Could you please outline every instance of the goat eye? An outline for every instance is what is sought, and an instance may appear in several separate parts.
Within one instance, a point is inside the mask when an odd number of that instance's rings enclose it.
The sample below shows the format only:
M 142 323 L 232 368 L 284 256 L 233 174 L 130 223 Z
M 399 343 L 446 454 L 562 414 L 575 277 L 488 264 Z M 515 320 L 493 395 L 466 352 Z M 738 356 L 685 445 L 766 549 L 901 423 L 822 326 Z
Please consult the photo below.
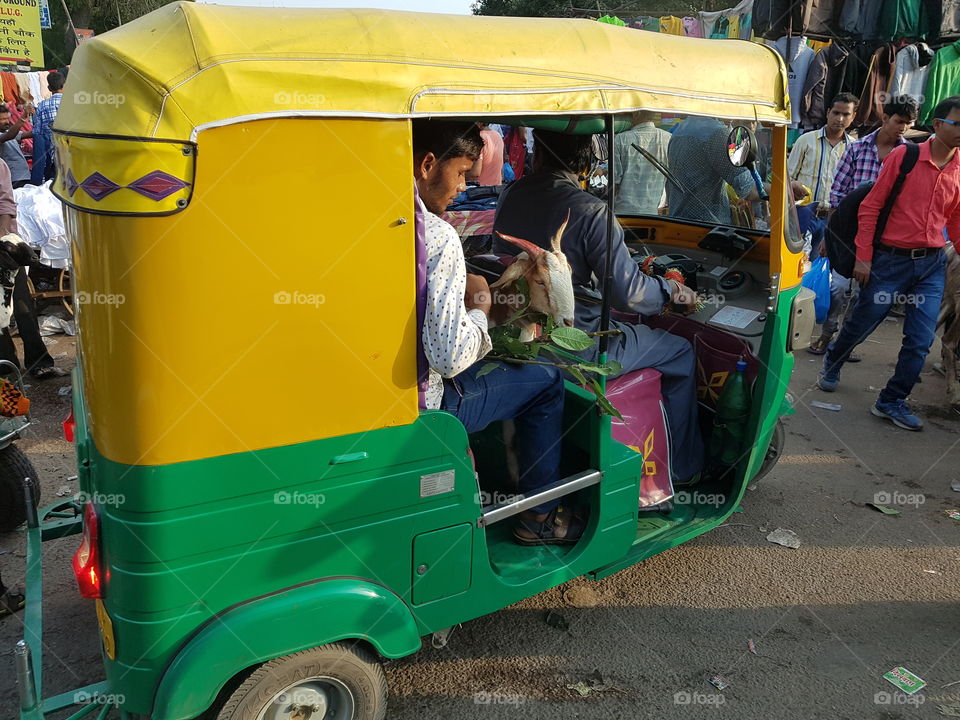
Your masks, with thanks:
M 541 281 L 536 281 L 536 285 L 537 284 L 541 286 L 545 286 L 546 284 L 545 282 Z

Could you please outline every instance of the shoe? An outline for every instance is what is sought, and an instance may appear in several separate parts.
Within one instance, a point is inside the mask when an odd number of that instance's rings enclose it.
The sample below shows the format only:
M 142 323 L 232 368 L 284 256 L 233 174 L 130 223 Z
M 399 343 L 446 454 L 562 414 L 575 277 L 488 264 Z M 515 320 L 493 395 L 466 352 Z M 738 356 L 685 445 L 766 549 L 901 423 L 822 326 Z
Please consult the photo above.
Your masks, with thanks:
M 852 363 L 857 363 L 862 361 L 862 356 L 852 352 L 851 353 L 845 362 Z
M 907 430 L 918 431 L 923 429 L 923 423 L 921 419 L 911 412 L 903 400 L 891 402 L 885 402 L 877 400 L 876 404 L 871 409 L 871 413 L 875 416 L 891 420 L 897 426 Z
M 538 519 L 534 513 L 528 511 L 521 515 L 519 521 L 514 529 L 513 538 L 517 544 L 526 546 L 547 545 L 574 545 L 579 541 L 586 527 L 585 520 L 567 508 L 559 505 L 542 519 Z
M 839 385 L 839 375 L 836 371 L 829 373 L 825 370 L 820 370 L 822 371 L 818 374 L 817 387 L 824 392 L 835 392 Z

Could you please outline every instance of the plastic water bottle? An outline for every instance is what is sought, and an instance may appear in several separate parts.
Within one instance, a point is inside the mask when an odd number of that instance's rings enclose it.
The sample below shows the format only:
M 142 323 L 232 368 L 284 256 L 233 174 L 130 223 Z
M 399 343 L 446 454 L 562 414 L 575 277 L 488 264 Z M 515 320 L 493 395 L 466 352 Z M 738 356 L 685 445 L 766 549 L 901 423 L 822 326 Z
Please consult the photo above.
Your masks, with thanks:
M 746 375 L 747 363 L 741 359 L 736 365 L 736 371 L 726 382 L 718 398 L 712 431 L 709 443 L 708 454 L 712 463 L 728 467 L 735 465 L 740 459 L 746 433 L 746 427 L 750 414 L 750 398 L 747 386 Z

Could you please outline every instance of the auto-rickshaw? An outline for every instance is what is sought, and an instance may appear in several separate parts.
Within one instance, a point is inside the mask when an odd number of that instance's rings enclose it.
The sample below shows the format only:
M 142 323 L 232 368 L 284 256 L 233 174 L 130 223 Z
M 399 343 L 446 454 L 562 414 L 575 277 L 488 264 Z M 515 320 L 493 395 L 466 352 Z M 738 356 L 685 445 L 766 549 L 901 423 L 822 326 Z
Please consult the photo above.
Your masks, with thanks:
M 579 576 L 600 579 L 708 531 L 727 519 L 766 460 L 779 416 L 789 411 L 786 389 L 796 349 L 810 339 L 812 305 L 799 290 L 802 258 L 784 188 L 788 104 L 784 66 L 772 50 L 756 44 L 650 34 L 584 20 L 469 17 L 366 10 L 262 9 L 176 2 L 81 45 L 75 57 L 55 127 L 58 174 L 54 192 L 66 204 L 76 289 L 92 299 L 77 307 L 78 359 L 66 432 L 75 439 L 82 500 L 46 507 L 29 519 L 26 635 L 16 650 L 22 720 L 34 720 L 79 703 L 74 717 L 259 720 L 386 717 L 386 683 L 380 660 L 415 654 L 426 638 Z M 591 507 L 589 526 L 576 546 L 523 548 L 511 542 L 507 519 L 545 499 L 543 494 L 487 504 L 469 451 L 473 440 L 452 414 L 419 409 L 417 355 L 418 246 L 412 177 L 411 118 L 444 116 L 607 135 L 635 110 L 760 123 L 771 147 L 769 229 L 718 227 L 667 217 L 624 217 L 631 239 L 652 251 L 721 256 L 697 246 L 709 235 L 742 244 L 737 260 L 756 280 L 740 303 L 755 309 L 747 333 L 711 329 L 749 354 L 754 370 L 746 443 L 733 471 L 687 490 L 687 502 L 639 510 L 645 448 L 617 440 L 593 393 L 570 381 L 566 387 L 563 480 L 545 493 L 579 497 Z M 41 542 L 83 531 L 73 565 L 83 597 L 94 599 L 103 647 L 104 682 L 70 692 L 41 683 Z M 203 281 L 214 272 L 230 281 L 232 295 L 225 305 L 222 284 Z M 676 331 L 708 329 L 697 314 Z M 704 390 L 715 393 L 723 382 L 711 373 Z

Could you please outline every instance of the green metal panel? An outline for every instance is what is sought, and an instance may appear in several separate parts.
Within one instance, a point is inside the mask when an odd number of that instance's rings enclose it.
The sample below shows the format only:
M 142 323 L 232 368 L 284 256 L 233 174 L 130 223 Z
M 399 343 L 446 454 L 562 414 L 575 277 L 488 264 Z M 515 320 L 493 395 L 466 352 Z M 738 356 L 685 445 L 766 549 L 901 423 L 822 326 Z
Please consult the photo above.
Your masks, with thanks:
M 471 575 L 471 548 L 473 528 L 469 523 L 418 535 L 414 540 L 413 549 L 413 584 L 412 601 L 416 606 L 466 591 L 470 587 Z

